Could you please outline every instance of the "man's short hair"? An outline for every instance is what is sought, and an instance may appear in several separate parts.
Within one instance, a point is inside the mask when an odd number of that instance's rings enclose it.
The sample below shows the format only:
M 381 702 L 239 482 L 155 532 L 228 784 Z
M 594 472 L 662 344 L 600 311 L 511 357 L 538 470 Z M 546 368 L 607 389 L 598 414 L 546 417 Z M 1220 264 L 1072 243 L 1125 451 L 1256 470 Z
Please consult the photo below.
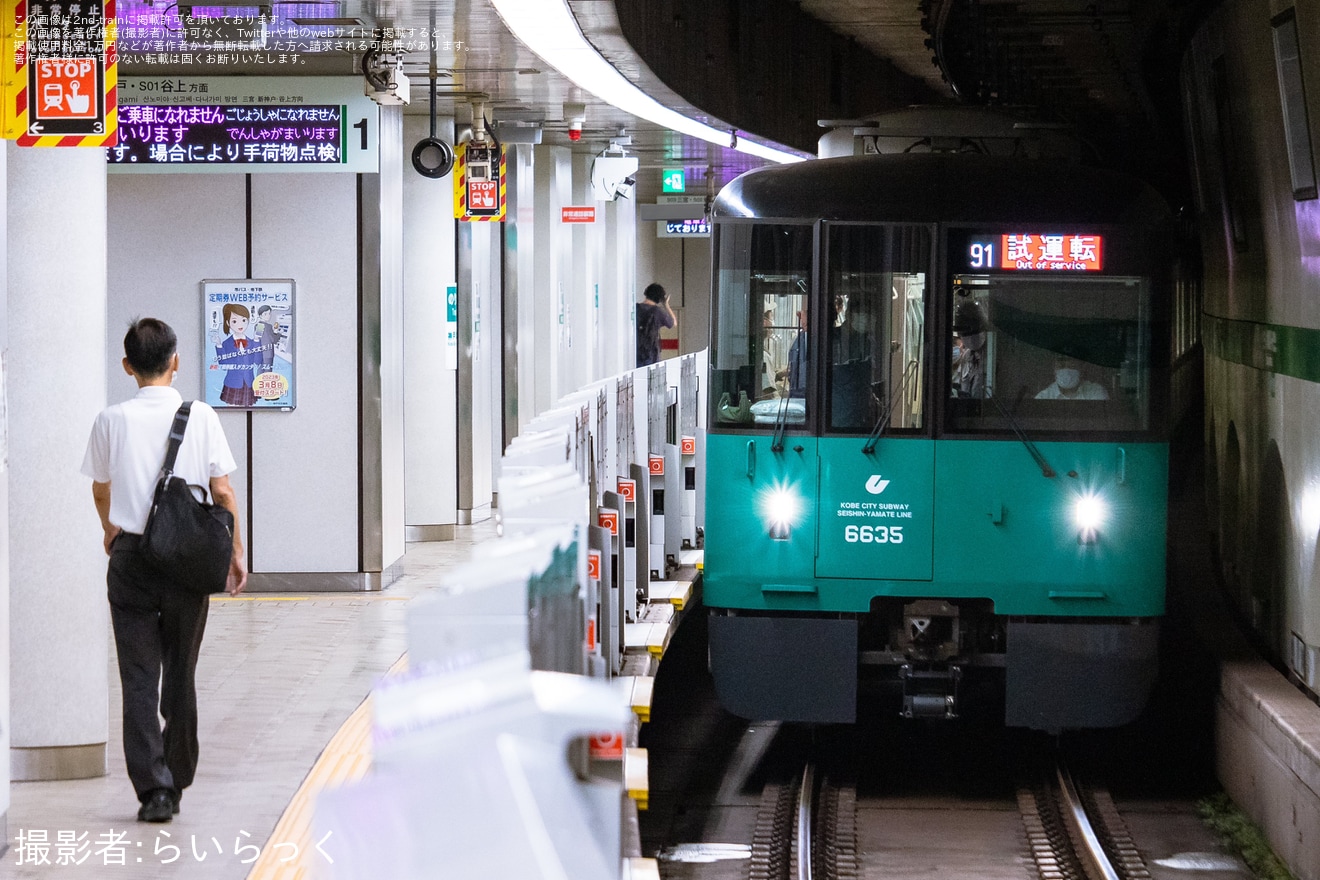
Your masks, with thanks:
M 271 306 L 267 304 L 262 304 L 256 308 L 256 315 L 260 317 L 270 313 L 271 311 Z
M 652 283 L 646 287 L 643 293 L 644 298 L 652 302 L 658 303 L 663 302 L 666 296 L 665 288 L 658 283 Z
M 123 342 L 125 355 L 136 374 L 149 378 L 160 375 L 170 367 L 170 361 L 177 349 L 177 336 L 168 324 L 156 318 L 140 318 L 131 323 Z

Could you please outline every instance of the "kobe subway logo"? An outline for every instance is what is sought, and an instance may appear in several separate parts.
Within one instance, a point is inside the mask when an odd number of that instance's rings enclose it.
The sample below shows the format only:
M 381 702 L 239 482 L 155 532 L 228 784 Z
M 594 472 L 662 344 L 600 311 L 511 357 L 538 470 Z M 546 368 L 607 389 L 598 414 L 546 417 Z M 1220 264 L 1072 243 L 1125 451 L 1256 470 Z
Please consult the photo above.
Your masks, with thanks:
M 868 492 L 873 495 L 877 495 L 883 492 L 891 481 L 883 479 L 881 475 L 877 474 L 871 476 L 866 482 L 865 487 Z

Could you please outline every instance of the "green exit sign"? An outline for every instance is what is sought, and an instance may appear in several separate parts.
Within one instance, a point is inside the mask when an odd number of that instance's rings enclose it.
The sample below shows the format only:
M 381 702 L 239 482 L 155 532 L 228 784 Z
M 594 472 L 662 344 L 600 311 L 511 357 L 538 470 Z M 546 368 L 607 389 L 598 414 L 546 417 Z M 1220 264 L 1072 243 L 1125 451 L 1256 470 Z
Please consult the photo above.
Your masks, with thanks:
M 684 169 L 664 169 L 662 178 L 663 190 L 664 193 L 681 193 L 685 192 L 685 173 Z

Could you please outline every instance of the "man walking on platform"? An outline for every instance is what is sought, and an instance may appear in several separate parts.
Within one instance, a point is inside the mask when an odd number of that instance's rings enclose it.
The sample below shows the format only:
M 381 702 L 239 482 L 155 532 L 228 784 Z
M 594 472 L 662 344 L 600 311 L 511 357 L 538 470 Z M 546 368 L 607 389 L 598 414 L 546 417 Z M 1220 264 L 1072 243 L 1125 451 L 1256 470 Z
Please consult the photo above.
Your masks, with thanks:
M 168 324 L 150 317 L 133 322 L 124 339 L 124 369 L 140 386 L 136 396 L 102 411 L 94 423 L 81 471 L 93 480 L 93 499 L 102 524 L 109 562 L 107 581 L 123 696 L 123 741 L 128 773 L 140 803 L 139 821 L 168 822 L 178 810 L 181 793 L 193 780 L 198 758 L 196 689 L 194 677 L 210 599 L 204 592 L 173 582 L 150 565 L 139 548 L 164 460 L 172 423 L 183 398 L 171 385 L 179 364 L 176 335 Z M 194 401 L 173 472 L 194 487 L 208 487 L 212 500 L 234 516 L 233 551 L 227 589 L 233 595 L 244 589 L 247 578 L 236 499 L 227 475 L 237 467 L 215 412 L 203 402 Z M 162 732 L 157 712 L 165 721 Z
M 636 366 L 641 367 L 656 363 L 660 360 L 661 348 L 660 333 L 662 328 L 674 328 L 676 321 L 676 317 L 668 301 L 668 294 L 660 284 L 652 283 L 645 288 L 642 301 L 635 306 L 636 330 Z

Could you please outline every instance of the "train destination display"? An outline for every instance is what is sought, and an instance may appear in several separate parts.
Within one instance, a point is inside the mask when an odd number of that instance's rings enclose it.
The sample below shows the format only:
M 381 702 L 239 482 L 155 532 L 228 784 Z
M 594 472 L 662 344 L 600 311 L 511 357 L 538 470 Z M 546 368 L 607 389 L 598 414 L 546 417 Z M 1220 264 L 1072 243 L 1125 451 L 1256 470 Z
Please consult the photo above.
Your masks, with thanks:
M 974 270 L 1091 271 L 1100 271 L 1103 266 L 1103 236 L 1053 233 L 1010 233 L 997 236 L 976 236 L 968 242 L 966 255 L 968 268 Z

